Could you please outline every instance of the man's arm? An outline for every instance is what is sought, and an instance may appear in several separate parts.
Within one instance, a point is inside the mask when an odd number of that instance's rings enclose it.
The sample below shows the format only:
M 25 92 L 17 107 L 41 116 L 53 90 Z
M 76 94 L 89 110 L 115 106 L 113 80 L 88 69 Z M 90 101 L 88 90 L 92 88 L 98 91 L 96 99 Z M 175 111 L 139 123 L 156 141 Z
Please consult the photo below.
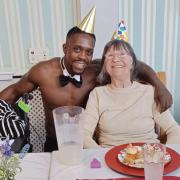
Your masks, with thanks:
M 159 79 L 154 71 L 151 67 L 140 61 L 138 61 L 136 68 L 136 77 L 135 77 L 138 81 L 148 83 L 154 86 L 155 88 L 155 100 L 156 102 L 160 108 L 160 112 L 162 112 L 171 107 L 172 103 L 173 103 L 172 96 L 168 90 L 165 86 Z
M 9 86 L 0 92 L 0 99 L 5 100 L 6 102 L 11 104 L 12 103 L 16 102 L 24 93 L 32 91 L 35 87 L 35 84 L 30 80 L 30 76 L 29 73 L 25 75 L 18 81 L 18 82 Z

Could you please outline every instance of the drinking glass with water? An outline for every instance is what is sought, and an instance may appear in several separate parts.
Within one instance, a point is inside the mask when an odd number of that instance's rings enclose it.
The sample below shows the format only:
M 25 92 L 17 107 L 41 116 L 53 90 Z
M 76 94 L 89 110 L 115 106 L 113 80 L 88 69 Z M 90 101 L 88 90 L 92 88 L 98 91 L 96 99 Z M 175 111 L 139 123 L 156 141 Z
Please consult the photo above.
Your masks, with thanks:
M 145 180 L 162 180 L 163 176 L 164 166 L 164 162 L 166 151 L 165 145 L 164 145 L 160 143 L 151 143 L 149 144 L 145 144 L 143 148 L 144 160 L 144 166 L 145 176 Z
M 59 107 L 53 110 L 53 114 L 55 125 L 56 134 L 58 145 L 58 158 L 61 163 L 68 165 L 74 165 L 80 163 L 82 159 L 83 143 L 82 125 L 81 122 L 81 113 L 83 112 L 83 108 L 76 106 L 62 106 L 64 107 Z

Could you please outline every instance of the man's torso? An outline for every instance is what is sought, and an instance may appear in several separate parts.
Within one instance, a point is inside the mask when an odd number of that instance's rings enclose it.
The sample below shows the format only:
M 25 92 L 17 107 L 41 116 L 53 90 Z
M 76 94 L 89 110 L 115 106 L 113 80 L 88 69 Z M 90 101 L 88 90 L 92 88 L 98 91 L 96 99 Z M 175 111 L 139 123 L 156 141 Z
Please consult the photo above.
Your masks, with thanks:
M 40 81 L 37 83 L 40 89 L 42 95 L 43 103 L 45 109 L 46 121 L 46 125 L 45 123 L 46 128 L 47 136 L 55 138 L 55 131 L 53 118 L 52 114 L 52 110 L 57 107 L 64 106 L 73 106 L 71 105 L 85 107 L 88 98 L 89 92 L 93 89 L 95 85 L 96 77 L 98 73 L 97 68 L 95 71 L 94 69 L 94 65 L 87 67 L 84 72 L 82 76 L 83 82 L 81 88 L 79 88 L 75 87 L 72 83 L 68 83 L 66 86 L 62 87 L 59 82 L 59 77 L 62 73 L 62 69 L 61 69 L 59 61 L 60 61 L 60 58 L 55 58 L 46 63 L 44 69 L 46 70 L 39 73 L 41 77 L 39 77 Z M 41 69 L 44 67 L 40 67 Z

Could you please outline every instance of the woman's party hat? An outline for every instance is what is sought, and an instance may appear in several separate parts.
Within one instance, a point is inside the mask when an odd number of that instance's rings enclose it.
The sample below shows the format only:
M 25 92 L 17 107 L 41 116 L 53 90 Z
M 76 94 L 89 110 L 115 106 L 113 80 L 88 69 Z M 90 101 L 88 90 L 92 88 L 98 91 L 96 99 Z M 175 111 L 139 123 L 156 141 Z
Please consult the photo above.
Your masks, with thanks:
M 114 39 L 119 40 L 123 40 L 127 42 L 128 42 L 128 38 L 126 28 L 124 24 L 124 23 L 123 19 L 118 25 L 118 29 L 114 32 L 112 39 L 112 40 L 116 40 Z

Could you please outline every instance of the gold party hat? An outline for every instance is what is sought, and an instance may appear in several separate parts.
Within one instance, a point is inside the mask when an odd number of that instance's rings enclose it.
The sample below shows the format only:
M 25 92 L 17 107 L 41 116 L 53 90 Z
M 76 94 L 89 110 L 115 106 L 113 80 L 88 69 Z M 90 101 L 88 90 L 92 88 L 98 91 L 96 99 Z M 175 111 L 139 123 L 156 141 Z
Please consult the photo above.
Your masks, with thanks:
M 127 42 L 128 42 L 128 38 L 126 28 L 124 24 L 124 23 L 123 19 L 118 25 L 118 29 L 114 32 L 112 39 L 113 40 L 123 40 Z
M 94 34 L 94 29 L 95 19 L 96 7 L 93 7 L 87 15 L 78 26 L 78 28 L 87 33 Z

